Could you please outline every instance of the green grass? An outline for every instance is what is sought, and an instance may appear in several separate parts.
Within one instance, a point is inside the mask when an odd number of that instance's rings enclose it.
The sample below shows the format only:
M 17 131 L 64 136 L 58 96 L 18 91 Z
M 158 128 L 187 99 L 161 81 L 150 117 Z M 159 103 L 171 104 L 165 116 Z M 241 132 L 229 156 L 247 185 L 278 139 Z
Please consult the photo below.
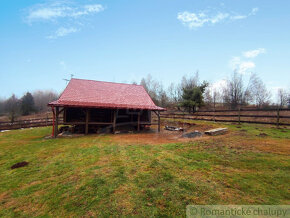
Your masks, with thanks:
M 267 134 L 266 138 L 279 147 L 283 139 L 290 147 L 289 130 L 283 131 L 269 127 L 243 124 L 240 129 L 231 124 L 221 124 L 230 128 L 233 135 L 229 137 L 212 138 L 185 143 L 178 143 L 158 145 L 116 143 L 111 141 L 111 135 L 105 135 L 101 136 L 93 135 L 75 138 L 44 139 L 50 134 L 51 128 L 40 128 L 10 131 L 0 134 L 0 216 L 8 217 L 15 216 L 27 217 L 36 216 L 60 217 L 69 216 L 98 216 L 137 215 L 148 216 L 185 216 L 185 209 L 187 204 L 290 204 L 289 194 L 290 166 L 289 153 L 264 152 L 258 149 L 238 148 L 239 140 L 245 140 L 249 143 L 261 140 L 257 135 L 262 132 Z M 29 165 L 25 167 L 11 170 L 10 166 L 21 161 L 28 161 Z

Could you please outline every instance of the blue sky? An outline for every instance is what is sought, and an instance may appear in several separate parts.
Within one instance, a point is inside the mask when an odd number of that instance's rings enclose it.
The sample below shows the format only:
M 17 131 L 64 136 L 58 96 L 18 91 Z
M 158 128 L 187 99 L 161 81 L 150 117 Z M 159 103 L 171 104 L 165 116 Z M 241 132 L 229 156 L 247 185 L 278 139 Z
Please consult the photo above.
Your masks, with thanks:
M 26 92 L 41 89 L 52 89 L 59 92 L 65 88 L 66 82 L 62 79 L 69 78 L 72 73 L 78 78 L 118 82 L 126 82 L 139 81 L 148 74 L 168 85 L 172 82 L 179 82 L 183 75 L 189 75 L 199 71 L 200 78 L 218 84 L 224 79 L 228 78 L 235 68 L 247 79 L 251 72 L 256 72 L 263 80 L 269 89 L 274 91 L 279 87 L 289 89 L 290 82 L 290 1 L 274 0 L 158 0 L 130 1 L 126 0 L 104 1 L 91 0 L 85 1 L 36 1 L 30 0 L 22 1 L 0 0 L 0 98 L 8 97 L 13 93 L 20 96 Z

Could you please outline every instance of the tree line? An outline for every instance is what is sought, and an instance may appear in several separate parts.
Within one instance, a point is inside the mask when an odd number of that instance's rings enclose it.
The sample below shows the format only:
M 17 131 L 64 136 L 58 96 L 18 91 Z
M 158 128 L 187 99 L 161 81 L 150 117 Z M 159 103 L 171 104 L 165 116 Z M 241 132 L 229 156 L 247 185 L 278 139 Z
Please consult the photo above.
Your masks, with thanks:
M 57 99 L 58 98 L 58 94 L 52 91 L 44 91 L 40 90 L 32 93 L 28 92 L 21 97 L 22 98 L 17 98 L 15 94 L 11 94 L 13 95 L 7 99 L 0 99 L 0 116 L 3 115 L 7 115 L 12 123 L 13 122 L 14 122 L 17 117 L 23 115 L 29 115 L 33 113 L 37 113 L 44 112 L 48 111 L 49 108 L 47 106 L 48 103 Z
M 179 83 L 171 83 L 166 90 L 161 82 L 153 79 L 151 75 L 147 75 L 147 77 L 141 79 L 140 85 L 143 85 L 151 97 L 155 104 L 164 107 L 175 107 L 179 110 L 183 109 L 189 112 L 193 112 L 202 107 L 212 108 L 213 110 L 217 106 L 230 109 L 237 109 L 243 106 L 253 105 L 258 108 L 265 108 L 273 106 L 286 107 L 290 107 L 290 94 L 289 90 L 279 89 L 277 93 L 277 102 L 271 102 L 272 93 L 267 88 L 265 84 L 257 74 L 252 73 L 248 81 L 244 80 L 243 76 L 235 71 L 229 79 L 225 80 L 223 85 L 219 87 L 213 87 L 213 85 L 206 81 L 200 81 L 198 72 L 190 76 L 183 76 Z
M 271 97 L 272 93 L 266 88 L 266 86 L 260 77 L 256 74 L 252 74 L 247 82 L 245 81 L 242 75 L 234 71 L 229 79 L 225 80 L 223 85 L 219 87 L 213 87 L 213 85 L 206 81 L 200 81 L 198 71 L 190 76 L 183 76 L 180 82 L 174 83 L 173 82 L 165 89 L 163 83 L 155 79 L 149 74 L 145 77 L 141 79 L 140 83 L 146 90 L 156 105 L 168 108 L 168 107 L 175 108 L 179 110 L 187 110 L 189 113 L 197 111 L 200 107 L 206 107 L 214 110 L 217 106 L 230 109 L 237 109 L 242 106 L 253 105 L 259 108 L 264 108 L 275 105 L 281 107 L 290 107 L 290 94 L 289 90 L 279 89 L 277 95 L 277 103 L 271 102 Z M 14 94 L 7 99 L 0 99 L 0 115 L 7 115 L 12 123 L 18 116 L 25 115 L 29 115 L 35 113 L 45 112 L 49 110 L 47 104 L 52 101 L 58 99 L 58 93 L 51 91 L 44 91 L 40 90 L 32 93 L 28 92 L 18 99 Z

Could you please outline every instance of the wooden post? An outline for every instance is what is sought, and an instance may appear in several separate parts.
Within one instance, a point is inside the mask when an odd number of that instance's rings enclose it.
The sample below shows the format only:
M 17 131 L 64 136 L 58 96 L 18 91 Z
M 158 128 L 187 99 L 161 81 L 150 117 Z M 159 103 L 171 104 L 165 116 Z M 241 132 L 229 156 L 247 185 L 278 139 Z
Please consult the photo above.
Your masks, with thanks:
M 240 105 L 238 108 L 238 123 L 240 126 Z
M 55 121 L 54 136 L 54 138 L 56 138 L 58 134 L 58 125 L 59 111 L 59 107 L 55 107 L 57 108 L 54 110 L 56 110 L 55 115 L 56 120 Z
M 114 110 L 113 117 L 113 132 L 115 135 L 116 127 L 117 113 L 117 110 Z
M 280 114 L 280 110 L 278 109 L 280 109 L 278 105 L 277 110 L 277 123 L 276 121 L 277 128 L 279 128 Z
M 140 131 L 140 110 L 138 113 L 138 119 L 137 130 Z
M 65 124 L 67 120 L 66 119 L 66 108 L 63 108 L 63 121 Z
M 88 134 L 88 131 L 89 127 L 88 129 L 89 115 L 89 110 L 87 107 L 86 112 L 86 117 L 85 130 L 85 134 Z
M 157 114 L 158 118 L 158 132 L 160 132 L 160 114 L 159 110 Z

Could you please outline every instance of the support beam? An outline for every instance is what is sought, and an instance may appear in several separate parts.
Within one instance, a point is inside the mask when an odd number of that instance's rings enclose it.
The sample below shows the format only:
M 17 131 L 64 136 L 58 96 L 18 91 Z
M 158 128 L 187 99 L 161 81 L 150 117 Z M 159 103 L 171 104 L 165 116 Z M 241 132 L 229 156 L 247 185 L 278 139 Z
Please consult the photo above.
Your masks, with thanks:
M 65 108 L 63 107 L 59 112 L 59 114 L 63 112 Z
M 241 118 L 240 120 L 241 115 L 240 117 L 241 113 L 241 109 L 239 105 L 238 112 L 238 123 L 240 126 L 241 122 Z
M 157 111 L 152 111 L 157 115 L 158 119 L 158 132 L 160 132 L 160 111 L 155 112 Z
M 55 113 L 54 106 L 52 106 L 51 109 L 52 109 L 53 117 L 53 122 L 52 135 L 50 136 L 54 137 L 55 127 Z
M 63 108 L 63 123 L 67 122 L 66 121 L 66 108 Z
M 137 130 L 139 133 L 140 129 L 140 112 L 138 112 L 138 117 Z
M 160 114 L 159 110 L 157 114 L 158 118 L 158 132 L 160 132 Z
M 59 114 L 59 107 L 56 107 L 55 110 L 55 123 L 54 134 L 54 138 L 56 138 L 58 134 L 58 128 Z
M 88 127 L 89 119 L 89 110 L 87 107 L 86 112 L 86 116 L 85 129 L 85 134 L 88 134 L 89 126 Z
M 279 128 L 280 114 L 280 109 L 278 105 L 277 110 L 277 119 L 276 124 L 277 128 Z
M 113 115 L 114 113 L 113 120 L 113 134 L 115 134 L 116 128 L 116 123 L 118 110 L 114 110 L 114 111 Z

